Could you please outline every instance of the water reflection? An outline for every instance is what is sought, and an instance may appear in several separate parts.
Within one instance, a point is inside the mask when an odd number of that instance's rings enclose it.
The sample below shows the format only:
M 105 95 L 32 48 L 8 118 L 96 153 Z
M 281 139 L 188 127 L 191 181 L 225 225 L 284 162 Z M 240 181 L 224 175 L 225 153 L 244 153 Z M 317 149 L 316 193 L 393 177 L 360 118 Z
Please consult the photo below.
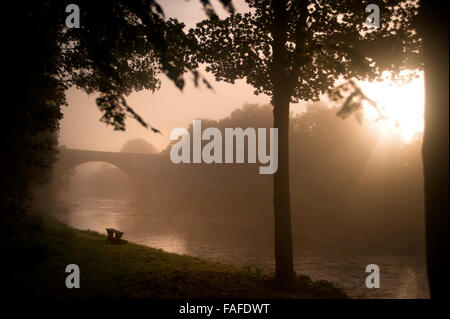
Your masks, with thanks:
M 116 200 L 84 199 L 71 203 L 72 208 L 69 214 L 58 217 L 74 228 L 94 230 L 105 234 L 105 228 L 116 228 L 125 232 L 124 238 L 130 241 L 178 254 L 186 254 L 214 261 L 240 266 L 253 264 L 269 272 L 273 272 L 274 268 L 273 247 L 269 244 L 254 244 L 237 240 L 208 240 L 208 238 L 191 238 L 172 225 L 173 219 L 165 217 L 161 220 L 146 214 L 137 214 L 134 209 L 126 201 Z M 327 251 L 310 251 L 303 249 L 295 249 L 294 254 L 294 265 L 297 272 L 308 275 L 314 280 L 324 279 L 332 281 L 344 288 L 351 297 L 360 298 L 429 298 L 426 280 L 424 258 L 419 256 L 369 256 L 340 254 Z M 379 265 L 381 274 L 381 287 L 377 289 L 366 289 L 365 284 L 365 266 L 372 263 Z
M 182 238 L 172 235 L 156 235 L 149 237 L 148 235 L 134 236 L 132 235 L 129 239 L 135 242 L 148 246 L 161 249 L 168 252 L 180 254 L 188 254 L 189 252 L 186 246 L 185 242 Z

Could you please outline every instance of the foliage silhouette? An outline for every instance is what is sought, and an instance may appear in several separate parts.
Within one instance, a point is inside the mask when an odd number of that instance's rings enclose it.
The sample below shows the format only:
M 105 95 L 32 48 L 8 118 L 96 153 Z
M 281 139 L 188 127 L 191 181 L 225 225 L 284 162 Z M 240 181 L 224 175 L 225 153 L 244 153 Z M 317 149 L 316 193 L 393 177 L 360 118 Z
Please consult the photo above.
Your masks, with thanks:
M 424 70 L 425 76 L 425 110 L 424 115 L 425 121 L 422 153 L 424 177 L 425 209 L 428 275 L 430 290 L 431 298 L 441 298 L 447 295 L 448 279 L 448 254 L 442 254 L 443 251 L 448 251 L 448 211 L 449 207 L 448 190 L 448 144 L 448 111 L 449 107 L 448 86 L 448 12 L 438 10 L 440 3 L 433 1 L 420 1 L 420 14 L 413 19 L 414 26 L 422 44 L 419 53 L 421 66 Z M 368 99 L 360 89 L 350 80 L 349 82 L 334 89 L 330 94 L 334 100 L 343 102 L 338 115 L 344 118 L 361 109 L 363 99 L 367 101 L 377 109 L 377 105 Z M 344 101 L 342 93 L 344 91 L 348 93 Z
M 184 83 L 183 74 L 192 73 L 197 84 L 201 81 L 210 86 L 196 69 L 197 63 L 191 60 L 193 38 L 183 32 L 183 24 L 174 19 L 165 19 L 161 8 L 155 0 L 109 1 L 94 1 L 81 0 L 77 2 L 81 10 L 81 28 L 68 30 L 65 26 L 67 1 L 30 1 L 6 2 L 0 14 L 1 37 L 8 46 L 4 53 L 3 73 L 9 84 L 3 95 L 5 124 L 1 126 L 1 143 L 4 154 L 1 161 L 0 207 L 2 224 L 8 225 L 6 237 L 12 239 L 2 242 L 5 252 L 14 254 L 15 244 L 27 230 L 36 226 L 30 224 L 31 219 L 27 218 L 32 186 L 46 181 L 40 175 L 50 175 L 51 168 L 56 160 L 56 138 L 62 116 L 61 107 L 67 104 L 66 91 L 73 86 L 89 94 L 98 93 L 97 104 L 103 114 L 102 121 L 118 130 L 124 130 L 127 116 L 135 119 L 156 133 L 158 129 L 150 125 L 127 104 L 125 97 L 133 91 L 146 89 L 155 91 L 160 85 L 160 75 L 164 74 L 182 90 Z M 208 15 L 214 16 L 209 0 L 200 0 Z M 234 10 L 229 0 L 219 0 L 231 14 Z M 50 134 L 52 138 L 43 138 L 42 134 Z M 34 175 L 30 171 L 43 171 Z
M 25 167 L 29 165 L 41 166 L 40 153 L 46 147 L 54 148 L 56 141 L 38 142 L 34 136 L 46 131 L 56 135 L 62 115 L 60 107 L 66 104 L 66 90 L 72 86 L 81 89 L 89 94 L 98 93 L 97 104 L 103 114 L 101 120 L 119 130 L 125 130 L 125 117 L 130 116 L 155 132 L 159 132 L 136 113 L 126 102 L 125 96 L 136 90 L 157 90 L 160 85 L 160 74 L 166 74 L 181 90 L 184 84 L 183 73 L 192 72 L 196 82 L 203 79 L 196 69 L 197 65 L 190 57 L 193 38 L 183 32 L 183 24 L 174 19 L 165 19 L 161 6 L 155 0 L 111 1 L 87 1 L 81 0 L 77 3 L 81 9 L 81 27 L 77 29 L 66 29 L 65 24 L 67 1 L 54 1 L 40 2 L 32 1 L 7 3 L 1 14 L 2 37 L 12 48 L 6 52 L 4 72 L 11 82 L 11 88 L 5 95 L 5 104 L 11 106 L 6 109 L 5 117 L 11 120 L 2 127 L 2 144 L 7 155 L 2 161 L 2 211 L 14 215 L 24 207 L 20 202 L 26 199 L 32 178 L 27 175 Z M 208 15 L 215 16 L 209 0 L 200 0 Z M 229 0 L 220 0 L 229 13 L 235 12 Z M 19 21 L 19 25 L 11 32 L 10 27 Z
M 213 73 L 217 80 L 232 83 L 236 80 L 245 78 L 247 82 L 254 87 L 256 94 L 265 93 L 271 97 L 274 108 L 274 127 L 278 128 L 279 144 L 279 165 L 274 177 L 275 253 L 276 277 L 281 287 L 287 289 L 291 287 L 294 277 L 292 245 L 289 179 L 289 104 L 300 100 L 309 101 L 316 101 L 342 77 L 348 79 L 379 79 L 384 71 L 391 71 L 398 78 L 402 70 L 419 66 L 418 50 L 420 44 L 413 30 L 413 18 L 417 12 L 416 6 L 411 1 L 386 1 L 380 5 L 381 15 L 380 28 L 371 31 L 365 24 L 365 9 L 368 1 L 293 1 L 247 0 L 251 12 L 233 15 L 223 20 L 215 17 L 202 22 L 190 33 L 197 37 L 199 44 L 198 62 L 207 64 L 207 70 Z

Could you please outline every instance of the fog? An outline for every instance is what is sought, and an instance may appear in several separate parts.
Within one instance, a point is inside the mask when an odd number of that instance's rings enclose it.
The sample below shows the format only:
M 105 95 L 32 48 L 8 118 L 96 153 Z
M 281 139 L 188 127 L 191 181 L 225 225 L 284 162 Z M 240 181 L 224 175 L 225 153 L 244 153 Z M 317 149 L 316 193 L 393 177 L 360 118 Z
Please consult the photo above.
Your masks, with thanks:
M 5 247 L 9 287 L 16 294 L 59 296 L 64 268 L 74 269 L 73 278 L 64 282 L 68 290 L 60 296 L 151 297 L 197 297 L 378 298 L 433 298 L 446 292 L 447 259 L 448 209 L 448 101 L 448 65 L 448 45 L 434 36 L 448 31 L 441 22 L 442 15 L 423 1 L 372 4 L 305 1 L 201 0 L 181 1 L 158 0 L 143 3 L 120 1 L 106 4 L 86 1 L 64 7 L 52 1 L 18 7 L 13 3 L 4 23 L 24 22 L 4 35 L 11 45 L 7 74 L 13 84 L 8 91 L 4 140 L 2 215 L 6 228 Z M 85 276 L 80 290 L 79 268 Z M 31 264 L 30 273 L 20 272 Z M 46 280 L 55 273 L 59 279 Z
M 291 167 L 292 209 L 294 242 L 296 246 L 308 249 L 318 248 L 367 253 L 418 254 L 423 252 L 423 195 L 421 179 L 420 136 L 408 143 L 394 134 L 389 137 L 380 138 L 379 133 L 369 120 L 360 124 L 353 118 L 342 120 L 336 116 L 337 109 L 328 107 L 324 102 L 308 106 L 307 112 L 291 115 Z M 143 195 L 136 201 L 137 192 L 128 175 L 119 169 L 104 163 L 88 163 L 76 168 L 66 190 L 61 193 L 64 199 L 76 196 L 127 200 L 139 207 L 137 214 L 158 218 L 159 232 L 176 232 L 204 239 L 231 238 L 244 242 L 254 242 L 260 240 L 269 244 L 273 238 L 272 175 L 258 175 L 257 164 L 172 164 L 169 160 L 170 145 L 160 153 L 165 161 L 154 163 L 157 177 L 149 182 L 152 186 L 137 191 Z M 226 127 L 272 127 L 272 109 L 270 105 L 245 104 L 230 115 L 218 121 L 203 119 L 202 128 L 213 126 L 223 131 Z M 135 226 L 141 230 L 147 227 L 154 228 L 155 220 L 151 218 L 152 227 L 140 222 Z M 143 154 L 147 142 L 142 141 Z

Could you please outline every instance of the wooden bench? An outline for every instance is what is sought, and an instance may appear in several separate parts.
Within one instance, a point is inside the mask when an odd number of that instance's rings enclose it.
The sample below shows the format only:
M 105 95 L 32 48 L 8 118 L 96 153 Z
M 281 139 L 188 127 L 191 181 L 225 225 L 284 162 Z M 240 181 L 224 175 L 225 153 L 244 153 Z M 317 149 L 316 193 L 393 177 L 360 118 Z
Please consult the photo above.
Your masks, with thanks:
M 115 229 L 111 228 L 107 228 L 106 230 L 108 235 L 108 241 L 111 243 L 117 244 L 121 243 L 125 243 L 127 241 L 122 240 L 121 238 L 124 233 Z

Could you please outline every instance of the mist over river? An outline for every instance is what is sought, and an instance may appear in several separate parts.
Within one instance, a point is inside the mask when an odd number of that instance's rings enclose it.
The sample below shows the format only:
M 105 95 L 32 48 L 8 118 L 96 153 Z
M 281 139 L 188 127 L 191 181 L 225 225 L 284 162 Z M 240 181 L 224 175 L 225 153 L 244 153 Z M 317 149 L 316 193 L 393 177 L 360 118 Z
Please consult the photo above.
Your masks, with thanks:
M 174 223 L 173 217 L 167 216 L 160 212 L 145 213 L 139 212 L 128 202 L 123 200 L 95 199 L 86 197 L 74 199 L 67 201 L 66 211 L 57 215 L 58 219 L 72 227 L 85 230 L 89 229 L 106 234 L 105 229 L 110 227 L 118 229 L 126 233 L 123 238 L 129 241 L 179 254 L 185 254 L 217 262 L 221 262 L 234 265 L 239 267 L 253 265 L 267 272 L 272 272 L 274 268 L 273 246 L 270 238 L 263 242 L 257 240 L 245 242 L 224 236 L 211 236 L 207 238 L 186 233 L 175 227 L 171 227 Z M 343 288 L 352 298 L 429 298 L 426 277 L 425 256 L 375 255 L 364 255 L 338 252 L 331 250 L 327 251 L 294 246 L 294 263 L 296 272 L 309 276 L 314 280 L 322 279 L 331 281 Z M 377 264 L 380 268 L 380 289 L 368 289 L 365 285 L 366 276 L 365 269 L 368 264 Z M 204 227 L 208 227 L 208 221 L 204 221 Z

